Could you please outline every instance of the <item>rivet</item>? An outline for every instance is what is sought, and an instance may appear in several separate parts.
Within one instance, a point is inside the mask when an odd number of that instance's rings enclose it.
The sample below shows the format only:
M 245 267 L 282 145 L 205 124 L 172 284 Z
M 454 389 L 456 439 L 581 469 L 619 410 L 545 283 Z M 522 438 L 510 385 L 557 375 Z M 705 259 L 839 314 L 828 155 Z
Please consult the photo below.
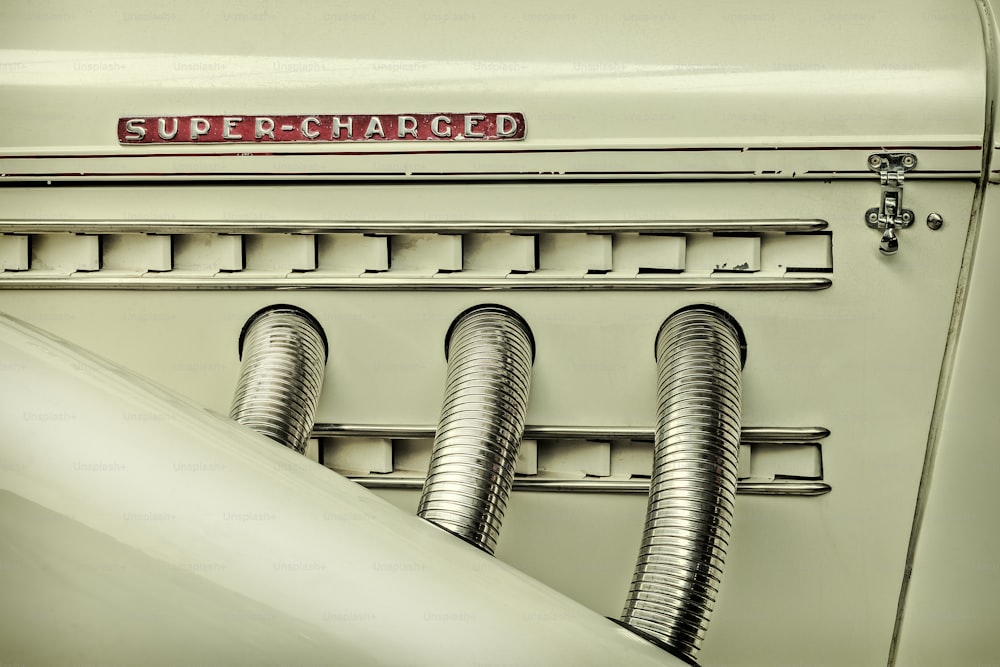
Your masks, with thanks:
M 937 213 L 932 213 L 927 216 L 926 222 L 929 229 L 937 231 L 943 226 L 943 219 L 941 215 Z

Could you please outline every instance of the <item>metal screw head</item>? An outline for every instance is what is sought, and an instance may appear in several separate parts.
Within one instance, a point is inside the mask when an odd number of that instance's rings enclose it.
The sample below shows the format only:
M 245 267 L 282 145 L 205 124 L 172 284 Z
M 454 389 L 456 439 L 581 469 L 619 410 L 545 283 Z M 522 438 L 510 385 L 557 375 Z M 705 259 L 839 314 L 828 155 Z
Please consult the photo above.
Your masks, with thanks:
M 878 222 L 878 215 L 877 211 L 872 211 L 868 213 L 867 220 L 872 223 L 874 223 Z
M 901 216 L 903 223 L 907 223 L 911 222 L 912 218 L 912 214 L 908 211 L 904 211 Z
M 911 168 L 915 165 L 916 161 L 913 155 L 907 155 L 902 158 L 902 163 L 904 167 Z
M 868 160 L 868 162 L 871 168 L 877 168 L 881 166 L 882 160 L 879 155 L 871 155 Z
M 941 215 L 937 213 L 932 213 L 927 216 L 926 222 L 928 227 L 932 230 L 939 230 L 943 225 L 943 219 Z

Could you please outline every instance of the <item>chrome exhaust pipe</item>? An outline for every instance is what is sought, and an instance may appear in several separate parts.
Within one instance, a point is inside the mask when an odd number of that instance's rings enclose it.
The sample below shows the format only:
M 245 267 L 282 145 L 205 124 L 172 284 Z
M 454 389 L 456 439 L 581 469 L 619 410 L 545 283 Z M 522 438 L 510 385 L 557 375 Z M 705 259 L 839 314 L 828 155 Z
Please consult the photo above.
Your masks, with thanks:
M 517 454 L 523 434 L 534 350 L 532 335 L 525 321 L 510 309 L 495 305 L 482 305 L 468 310 L 456 318 L 446 339 L 448 365 L 446 389 L 428 471 L 418 506 L 419 516 L 458 536 L 490 554 L 494 553 L 513 480 Z
M 731 316 L 710 306 L 696 306 L 673 313 L 659 329 L 655 346 L 658 375 L 658 408 L 652 476 L 645 529 L 635 571 L 621 621 L 641 634 L 658 640 L 681 657 L 693 661 L 701 647 L 721 580 L 734 511 L 741 423 L 741 368 L 745 353 L 742 333 Z
M 240 374 L 230 411 L 232 419 L 300 453 L 304 453 L 313 425 L 324 376 L 327 354 L 327 343 L 320 324 L 305 311 L 293 306 L 277 305 L 258 310 L 247 322 L 241 334 L 239 348 L 242 363 Z

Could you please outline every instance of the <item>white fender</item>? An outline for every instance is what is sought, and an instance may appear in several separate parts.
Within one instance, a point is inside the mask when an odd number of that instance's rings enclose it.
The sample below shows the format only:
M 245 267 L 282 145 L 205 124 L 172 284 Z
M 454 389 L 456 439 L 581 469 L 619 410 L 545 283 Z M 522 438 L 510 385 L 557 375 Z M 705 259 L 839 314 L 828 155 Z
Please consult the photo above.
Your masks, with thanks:
M 337 474 L 227 419 L 215 415 L 124 370 L 16 320 L 0 317 L 0 661 L 4 664 L 245 665 L 678 665 L 683 663 L 608 620 L 422 520 L 405 513 Z

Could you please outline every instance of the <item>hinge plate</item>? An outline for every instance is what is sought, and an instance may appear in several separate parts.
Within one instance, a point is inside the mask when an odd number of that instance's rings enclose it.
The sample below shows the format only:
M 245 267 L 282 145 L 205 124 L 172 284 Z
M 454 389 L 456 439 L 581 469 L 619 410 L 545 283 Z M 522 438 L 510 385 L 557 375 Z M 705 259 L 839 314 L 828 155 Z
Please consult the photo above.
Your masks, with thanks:
M 898 240 L 894 231 L 911 226 L 915 218 L 911 210 L 903 208 L 903 186 L 905 173 L 913 169 L 917 163 L 916 155 L 909 153 L 876 153 L 868 157 L 868 169 L 879 173 L 882 188 L 880 206 L 866 210 L 865 219 L 867 226 L 884 231 L 879 248 L 883 255 L 892 255 L 898 251 Z

